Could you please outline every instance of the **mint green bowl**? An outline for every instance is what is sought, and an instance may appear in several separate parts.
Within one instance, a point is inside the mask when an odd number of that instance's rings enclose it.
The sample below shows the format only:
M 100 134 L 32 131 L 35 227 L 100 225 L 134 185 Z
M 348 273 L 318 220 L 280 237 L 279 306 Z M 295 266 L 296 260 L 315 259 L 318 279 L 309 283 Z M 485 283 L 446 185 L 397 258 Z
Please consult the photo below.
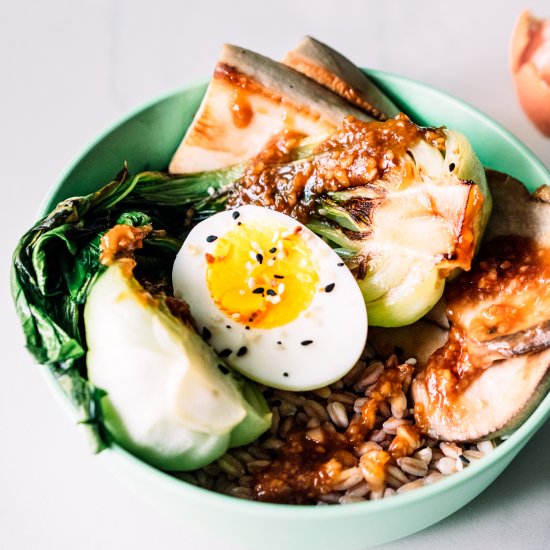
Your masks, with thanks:
M 519 429 L 488 456 L 460 472 L 429 486 L 384 500 L 337 506 L 288 506 L 246 501 L 201 489 L 174 478 L 144 463 L 115 445 L 99 454 L 99 459 L 138 494 L 173 515 L 178 521 L 206 537 L 217 537 L 240 548 L 299 550 L 304 548 L 349 550 L 365 548 L 407 536 L 439 521 L 462 507 L 487 487 L 504 469 L 550 416 L 550 394 Z M 62 199 L 91 192 L 110 180 L 126 160 L 132 173 L 147 169 L 165 169 L 204 94 L 205 84 L 192 86 L 154 102 L 118 122 L 85 150 L 61 177 L 44 203 L 43 214 L 47 213 Z M 541 184 L 550 182 L 550 174 L 533 154 L 511 134 L 487 116 L 459 100 L 423 84 L 390 74 L 368 71 L 382 88 L 418 123 L 426 125 L 444 125 L 462 132 L 467 136 L 485 166 L 513 175 L 532 189 Z M 75 411 L 50 375 L 48 381 L 73 417 Z

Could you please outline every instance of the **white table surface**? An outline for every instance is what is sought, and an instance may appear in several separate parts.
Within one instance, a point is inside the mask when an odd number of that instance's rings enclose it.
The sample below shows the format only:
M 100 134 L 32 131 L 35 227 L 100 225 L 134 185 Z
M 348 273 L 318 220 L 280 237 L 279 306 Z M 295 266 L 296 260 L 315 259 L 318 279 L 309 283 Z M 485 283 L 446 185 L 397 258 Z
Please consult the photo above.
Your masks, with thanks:
M 183 522 L 178 523 L 137 498 L 105 470 L 52 396 L 26 351 L 8 291 L 8 260 L 19 236 L 29 227 L 42 198 L 62 169 L 88 140 L 129 110 L 192 79 L 210 74 L 222 42 L 233 42 L 278 58 L 307 32 L 329 43 L 359 64 L 406 75 L 451 92 L 491 115 L 521 138 L 550 166 L 550 140 L 545 140 L 529 124 L 515 102 L 508 66 L 508 41 L 513 23 L 525 3 L 498 0 L 353 2 L 293 1 L 264 2 L 192 2 L 157 0 L 153 2 L 95 0 L 79 1 L 8 2 L 0 1 L 0 121 L 1 219 L 4 227 L 0 244 L 2 257 L 1 286 L 2 381 L 0 389 L 0 549 L 187 549 L 228 548 L 205 533 L 199 540 L 188 533 Z M 487 491 L 465 508 L 440 523 L 410 538 L 383 546 L 388 549 L 444 548 L 531 549 L 550 548 L 550 423 L 546 424 L 508 469 Z M 544 0 L 531 0 L 530 5 L 536 14 L 550 16 L 550 4 Z

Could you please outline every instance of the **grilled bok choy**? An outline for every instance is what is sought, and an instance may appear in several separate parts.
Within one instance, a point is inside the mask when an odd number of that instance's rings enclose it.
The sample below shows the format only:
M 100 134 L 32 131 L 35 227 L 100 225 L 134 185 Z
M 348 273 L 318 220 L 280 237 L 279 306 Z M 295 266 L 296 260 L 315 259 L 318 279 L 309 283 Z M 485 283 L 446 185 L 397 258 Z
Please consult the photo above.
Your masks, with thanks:
M 478 247 L 491 211 L 491 199 L 483 168 L 463 134 L 445 129 L 443 148 L 438 148 L 422 138 L 407 149 L 399 160 L 400 168 L 369 184 L 327 194 L 319 198 L 316 211 L 317 215 L 310 225 L 312 229 L 338 246 L 350 266 L 355 270 L 369 313 L 369 322 L 376 326 L 403 326 L 416 321 L 431 309 L 443 294 L 445 280 L 458 268 L 468 270 L 474 254 Z
M 12 293 L 25 335 L 27 347 L 38 362 L 46 365 L 76 406 L 79 423 L 86 427 L 97 451 L 109 444 L 112 438 L 159 467 L 185 469 L 212 461 L 229 447 L 245 444 L 260 435 L 270 425 L 270 412 L 262 396 L 252 384 L 229 371 L 227 377 L 213 368 L 226 372 L 226 367 L 201 340 L 190 325 L 170 313 L 165 302 L 169 299 L 172 264 L 187 231 L 182 208 L 172 206 L 169 196 L 177 196 L 173 203 L 190 204 L 203 194 L 202 181 L 198 186 L 186 180 L 185 201 L 180 191 L 181 180 L 158 172 L 144 172 L 132 177 L 125 168 L 113 181 L 90 195 L 65 200 L 23 236 L 14 254 L 11 277 Z M 100 240 L 112 227 L 116 226 L 146 228 L 132 253 L 135 263 L 135 278 L 127 271 L 124 279 L 116 265 L 108 268 L 100 262 Z M 218 393 L 217 411 L 223 410 L 224 424 L 209 422 L 212 411 L 204 409 L 189 411 L 187 382 L 192 378 L 202 389 L 201 396 Z M 175 381 L 171 402 L 162 404 L 154 398 L 146 408 L 138 393 L 149 381 L 156 380 L 156 398 L 168 376 Z M 157 445 L 164 435 L 177 428 L 176 444 Z M 159 200 L 144 195 L 152 186 L 159 189 Z M 130 349 L 137 342 L 140 354 Z M 201 403 L 215 404 L 213 398 Z
M 162 296 L 153 297 L 137 282 L 127 264 L 128 260 L 121 260 L 110 266 L 95 282 L 87 298 L 84 313 L 88 351 L 86 358 L 89 382 L 107 392 L 101 401 L 104 423 L 109 432 L 120 445 L 157 467 L 168 470 L 189 470 L 201 467 L 220 457 L 230 446 L 250 443 L 271 425 L 271 414 L 260 393 L 241 378 L 237 379 L 213 350 L 196 332 L 189 318 L 174 316 Z M 251 395 L 256 408 L 244 396 Z M 243 386 L 247 386 L 247 392 L 242 392 Z

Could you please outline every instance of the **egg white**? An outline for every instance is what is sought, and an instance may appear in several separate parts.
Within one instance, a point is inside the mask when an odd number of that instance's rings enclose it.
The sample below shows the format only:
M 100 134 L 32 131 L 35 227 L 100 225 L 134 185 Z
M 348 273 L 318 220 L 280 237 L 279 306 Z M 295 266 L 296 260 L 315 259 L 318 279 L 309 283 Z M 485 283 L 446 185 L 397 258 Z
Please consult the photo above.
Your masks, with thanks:
M 359 358 L 365 345 L 367 333 L 367 312 L 360 289 L 352 274 L 339 257 L 325 242 L 299 222 L 281 213 L 260 207 L 247 205 L 234 210 L 219 213 L 198 224 L 190 233 L 175 260 L 172 277 L 175 296 L 187 302 L 199 329 L 208 336 L 208 341 L 218 353 L 228 349 L 232 352 L 225 360 L 232 366 L 246 376 L 271 387 L 296 391 L 318 388 L 333 382 L 350 370 Z M 301 226 L 301 235 L 318 267 L 319 287 L 310 305 L 293 320 L 282 326 L 266 329 L 251 327 L 247 330 L 244 324 L 234 320 L 219 310 L 211 296 L 206 277 L 207 265 L 205 254 L 214 254 L 216 241 L 208 242 L 206 238 L 212 235 L 222 237 L 238 223 L 277 228 L 282 226 L 291 233 Z M 323 290 L 332 283 L 334 287 L 329 293 Z M 243 348 L 247 349 L 240 357 L 236 353 Z

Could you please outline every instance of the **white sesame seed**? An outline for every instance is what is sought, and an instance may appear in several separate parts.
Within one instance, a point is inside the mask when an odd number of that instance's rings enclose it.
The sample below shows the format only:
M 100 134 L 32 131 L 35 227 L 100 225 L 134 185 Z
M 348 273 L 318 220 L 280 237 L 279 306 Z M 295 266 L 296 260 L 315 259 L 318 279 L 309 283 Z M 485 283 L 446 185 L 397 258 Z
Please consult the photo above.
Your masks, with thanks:
M 272 304 L 276 304 L 280 302 L 281 300 L 280 296 L 276 295 L 278 296 L 267 296 L 266 299 L 268 301 L 272 303 Z
M 249 255 L 252 260 L 256 260 L 256 253 L 254 251 L 250 251 L 249 254 Z
M 251 262 L 247 262 L 245 265 L 246 268 L 248 272 L 252 271 L 254 267 L 252 263 Z
M 250 244 L 253 250 L 254 250 L 257 252 L 262 252 L 262 248 L 260 246 L 257 242 L 252 241 Z
M 215 189 L 212 187 L 208 187 L 207 191 L 209 195 L 213 195 L 215 193 Z
M 273 236 L 272 241 L 273 243 L 277 242 L 278 238 L 279 240 L 280 233 L 277 231 L 276 231 Z
M 277 288 L 277 292 L 280 296 L 284 291 L 285 289 L 285 285 L 282 283 L 280 283 Z
M 235 319 L 239 319 L 241 317 L 240 313 L 234 313 L 230 316 Z
M 255 278 L 251 277 L 248 279 L 248 285 L 249 289 L 251 289 L 255 288 L 256 284 Z
M 266 261 L 266 265 L 269 267 L 270 267 L 274 266 L 275 262 L 273 259 L 270 259 Z

